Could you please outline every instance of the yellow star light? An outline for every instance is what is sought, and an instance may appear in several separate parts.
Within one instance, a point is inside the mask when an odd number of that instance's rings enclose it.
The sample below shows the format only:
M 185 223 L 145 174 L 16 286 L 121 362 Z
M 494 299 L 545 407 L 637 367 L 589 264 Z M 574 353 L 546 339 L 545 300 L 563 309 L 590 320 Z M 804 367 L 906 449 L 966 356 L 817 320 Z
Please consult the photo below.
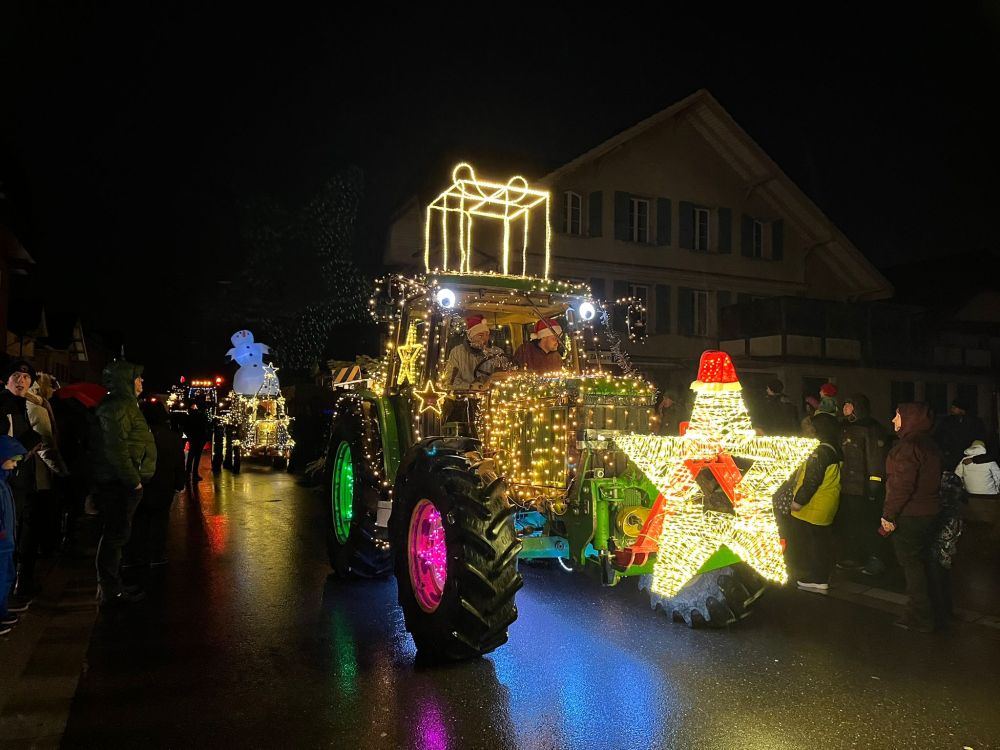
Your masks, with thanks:
M 408 382 L 415 385 L 419 375 L 418 368 L 419 358 L 424 349 L 423 344 L 417 342 L 416 327 L 412 322 L 408 329 L 405 343 L 398 347 L 397 352 L 400 361 L 400 365 L 396 381 L 396 385 L 403 385 Z
M 417 398 L 419 403 L 418 408 L 418 413 L 422 414 L 429 410 L 434 412 L 440 417 L 442 413 L 442 402 L 447 395 L 447 391 L 440 391 L 436 389 L 434 381 L 428 378 L 422 390 L 415 390 L 414 394 Z
M 683 437 L 628 434 L 616 436 L 616 443 L 661 492 L 665 501 L 665 517 L 653 572 L 652 591 L 664 597 L 673 597 L 694 576 L 707 560 L 724 544 L 768 580 L 786 582 L 787 572 L 772 504 L 773 495 L 819 444 L 815 439 L 755 435 L 738 382 L 703 382 L 700 378 L 691 387 L 697 393 L 689 426 Z M 733 488 L 732 513 L 706 509 L 703 494 L 688 462 L 711 461 L 725 456 L 753 461 Z

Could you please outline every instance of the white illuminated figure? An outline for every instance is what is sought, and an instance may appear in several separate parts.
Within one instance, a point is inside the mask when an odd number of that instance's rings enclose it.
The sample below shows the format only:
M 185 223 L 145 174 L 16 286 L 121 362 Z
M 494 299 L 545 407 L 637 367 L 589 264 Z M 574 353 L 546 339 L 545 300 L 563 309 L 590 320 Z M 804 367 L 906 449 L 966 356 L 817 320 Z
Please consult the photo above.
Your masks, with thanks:
M 265 367 L 262 356 L 269 353 L 269 347 L 261 343 L 255 343 L 253 335 L 249 330 L 242 330 L 233 334 L 231 338 L 234 347 L 227 352 L 227 356 L 238 364 L 239 368 L 235 374 L 233 382 L 233 389 L 236 393 L 249 396 L 255 396 L 264 384 L 265 378 Z

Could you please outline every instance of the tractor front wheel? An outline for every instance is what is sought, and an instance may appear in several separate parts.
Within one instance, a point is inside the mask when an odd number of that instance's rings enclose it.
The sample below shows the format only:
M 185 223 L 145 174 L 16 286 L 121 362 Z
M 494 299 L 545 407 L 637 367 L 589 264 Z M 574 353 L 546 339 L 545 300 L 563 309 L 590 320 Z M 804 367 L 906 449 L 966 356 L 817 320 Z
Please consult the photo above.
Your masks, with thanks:
M 491 652 L 508 640 L 508 626 L 518 617 L 514 597 L 524 582 L 516 567 L 521 545 L 514 531 L 513 514 L 516 508 L 507 501 L 505 484 L 500 478 L 488 482 L 476 472 L 474 457 L 460 448 L 450 447 L 456 440 L 427 439 L 417 445 L 398 473 L 390 528 L 400 603 L 407 626 L 421 655 L 436 661 L 452 661 L 474 658 Z

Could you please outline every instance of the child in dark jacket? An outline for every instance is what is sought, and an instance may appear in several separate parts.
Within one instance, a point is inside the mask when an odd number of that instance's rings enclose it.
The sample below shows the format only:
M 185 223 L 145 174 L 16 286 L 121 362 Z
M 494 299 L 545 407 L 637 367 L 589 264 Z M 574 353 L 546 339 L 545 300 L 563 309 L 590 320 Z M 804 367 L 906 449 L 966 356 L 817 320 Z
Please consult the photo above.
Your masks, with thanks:
M 15 580 L 14 552 L 16 523 L 12 493 L 7 481 L 9 473 L 23 457 L 26 452 L 22 444 L 8 435 L 0 435 L 0 635 L 9 633 L 18 620 L 17 615 L 8 611 L 8 596 Z

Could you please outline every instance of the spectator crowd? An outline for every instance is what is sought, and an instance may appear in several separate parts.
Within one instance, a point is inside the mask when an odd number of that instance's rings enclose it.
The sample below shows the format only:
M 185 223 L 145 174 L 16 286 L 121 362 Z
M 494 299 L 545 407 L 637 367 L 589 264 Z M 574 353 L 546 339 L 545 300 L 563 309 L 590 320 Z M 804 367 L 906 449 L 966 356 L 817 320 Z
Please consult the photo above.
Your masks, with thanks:
M 49 374 L 36 372 L 27 360 L 6 358 L 0 371 L 4 386 L 0 392 L 0 635 L 11 632 L 41 589 L 35 575 L 38 557 L 81 554 L 78 535 L 84 513 L 100 516 L 101 532 L 96 554 L 97 600 L 100 606 L 122 606 L 143 599 L 143 590 L 122 580 L 122 567 L 158 566 L 166 563 L 165 548 L 169 511 L 187 476 L 198 476 L 196 463 L 189 475 L 185 468 L 183 436 L 171 429 L 165 404 L 152 398 L 140 406 L 138 399 L 143 390 L 142 367 L 120 359 L 104 368 L 101 384 L 79 383 L 63 386 Z

